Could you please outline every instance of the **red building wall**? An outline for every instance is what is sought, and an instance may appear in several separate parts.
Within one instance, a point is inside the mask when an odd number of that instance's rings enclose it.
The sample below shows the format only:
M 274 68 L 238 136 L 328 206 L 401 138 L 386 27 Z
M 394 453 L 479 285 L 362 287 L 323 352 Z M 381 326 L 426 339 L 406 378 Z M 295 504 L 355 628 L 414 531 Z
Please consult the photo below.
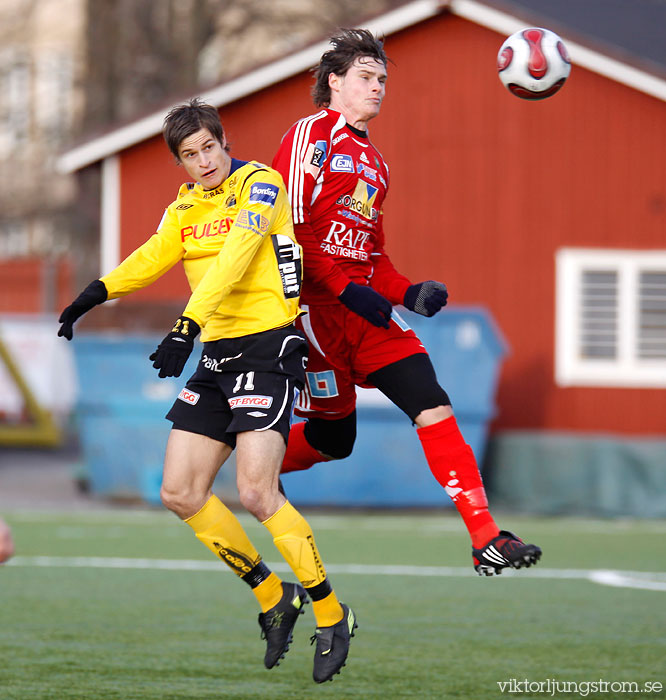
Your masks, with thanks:
M 71 301 L 72 287 L 72 271 L 70 262 L 64 258 L 51 261 L 33 257 L 0 262 L 0 313 L 17 314 L 29 314 L 38 311 L 58 312 Z
M 502 36 L 466 21 L 446 14 L 389 37 L 385 46 L 392 61 L 383 112 L 370 126 L 372 138 L 391 166 L 391 191 L 385 207 L 388 249 L 397 267 L 414 280 L 433 278 L 447 282 L 453 303 L 480 304 L 490 308 L 513 351 L 503 366 L 496 428 L 544 428 L 646 434 L 663 432 L 666 398 L 664 390 L 561 388 L 554 386 L 555 251 L 560 247 L 666 248 L 666 104 L 576 66 L 564 90 L 551 100 L 533 103 L 514 98 L 500 84 L 494 67 Z M 299 117 L 315 111 L 309 98 L 310 75 L 302 74 L 221 109 L 221 115 L 236 157 L 270 161 L 284 131 Z M 154 231 L 164 207 L 172 200 L 183 177 L 159 137 L 124 152 L 122 159 L 122 205 L 123 255 L 130 252 Z M 135 299 L 187 295 L 183 274 L 171 274 Z

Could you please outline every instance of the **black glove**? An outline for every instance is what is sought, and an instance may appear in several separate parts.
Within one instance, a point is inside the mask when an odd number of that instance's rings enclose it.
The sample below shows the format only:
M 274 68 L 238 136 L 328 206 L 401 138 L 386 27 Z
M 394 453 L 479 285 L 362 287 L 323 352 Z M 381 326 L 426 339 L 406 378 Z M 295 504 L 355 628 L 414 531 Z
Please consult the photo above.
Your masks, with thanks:
M 392 305 L 389 301 L 369 286 L 365 286 L 350 282 L 339 296 L 339 300 L 349 309 L 362 317 L 375 326 L 388 329 L 392 310 Z
M 158 376 L 163 378 L 172 376 L 176 377 L 180 376 L 193 348 L 194 340 L 200 331 L 199 325 L 189 317 L 181 316 L 177 321 L 172 330 L 159 345 L 155 352 L 150 355 L 149 359 L 153 361 L 153 367 L 160 370 Z
M 73 325 L 77 319 L 83 315 L 95 306 L 106 301 L 108 297 L 107 289 L 102 281 L 98 280 L 94 280 L 86 288 L 74 301 L 74 302 L 64 309 L 59 318 L 59 322 L 62 324 L 56 335 L 71 340 L 73 336 Z
M 431 317 L 447 304 L 448 292 L 446 286 L 442 283 L 435 281 L 429 280 L 421 283 L 409 286 L 404 295 L 404 306 L 408 309 L 427 317 Z

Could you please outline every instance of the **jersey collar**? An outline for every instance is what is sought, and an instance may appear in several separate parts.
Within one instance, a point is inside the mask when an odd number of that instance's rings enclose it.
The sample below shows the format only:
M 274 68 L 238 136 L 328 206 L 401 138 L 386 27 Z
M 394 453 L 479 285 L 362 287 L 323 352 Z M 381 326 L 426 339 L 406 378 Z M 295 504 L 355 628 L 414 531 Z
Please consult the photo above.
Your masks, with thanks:
M 350 130 L 353 134 L 360 138 L 368 139 L 368 134 L 367 130 L 360 130 L 345 122 L 346 128 Z M 334 114 L 341 115 L 341 113 L 336 111 L 330 108 L 326 108 L 329 113 Z
M 230 170 L 227 177 L 229 177 L 237 170 L 246 165 L 248 161 L 243 161 L 232 157 L 231 160 Z

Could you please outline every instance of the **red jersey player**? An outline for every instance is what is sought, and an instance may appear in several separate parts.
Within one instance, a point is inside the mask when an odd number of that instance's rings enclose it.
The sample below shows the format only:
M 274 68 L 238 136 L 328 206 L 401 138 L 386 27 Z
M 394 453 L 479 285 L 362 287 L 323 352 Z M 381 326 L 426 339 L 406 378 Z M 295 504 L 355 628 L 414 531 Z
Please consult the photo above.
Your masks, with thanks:
M 310 343 L 307 379 L 296 413 L 309 420 L 293 425 L 281 472 L 307 469 L 317 462 L 344 458 L 351 453 L 356 434 L 355 385 L 377 387 L 414 422 L 430 469 L 454 502 L 471 536 L 474 566 L 479 574 L 492 575 L 507 567 L 531 566 L 541 557 L 541 549 L 498 527 L 490 514 L 483 483 L 472 451 L 459 431 L 448 395 L 439 385 L 430 358 L 414 332 L 391 310 L 394 303 L 426 316 L 432 316 L 446 304 L 448 293 L 442 282 L 430 281 L 414 284 L 396 271 L 384 249 L 382 204 L 389 186 L 389 170 L 382 156 L 368 138 L 367 123 L 379 114 L 385 91 L 387 58 L 382 43 L 366 30 L 344 30 L 330 41 L 333 48 L 324 53 L 315 71 L 314 102 L 322 110 L 295 123 L 285 135 L 272 164 L 287 185 L 297 239 L 304 250 L 304 285 L 300 302 L 307 313 L 298 320 Z

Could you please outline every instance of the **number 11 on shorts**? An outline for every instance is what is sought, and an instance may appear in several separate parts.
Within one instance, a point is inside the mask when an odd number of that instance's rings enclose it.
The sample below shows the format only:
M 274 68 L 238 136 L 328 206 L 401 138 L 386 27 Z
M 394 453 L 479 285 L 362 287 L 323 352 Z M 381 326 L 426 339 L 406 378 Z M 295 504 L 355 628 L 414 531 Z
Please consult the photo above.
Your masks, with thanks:
M 254 390 L 254 371 L 250 371 L 248 372 L 239 374 L 236 379 L 236 382 L 233 389 L 233 394 L 239 391 L 243 385 L 244 378 L 246 379 L 245 381 L 244 390 L 249 391 Z

